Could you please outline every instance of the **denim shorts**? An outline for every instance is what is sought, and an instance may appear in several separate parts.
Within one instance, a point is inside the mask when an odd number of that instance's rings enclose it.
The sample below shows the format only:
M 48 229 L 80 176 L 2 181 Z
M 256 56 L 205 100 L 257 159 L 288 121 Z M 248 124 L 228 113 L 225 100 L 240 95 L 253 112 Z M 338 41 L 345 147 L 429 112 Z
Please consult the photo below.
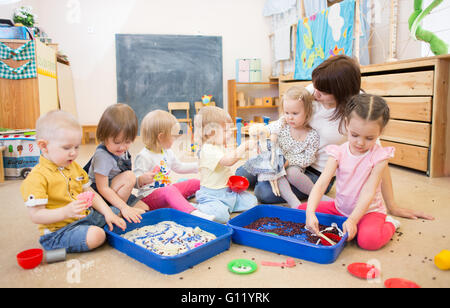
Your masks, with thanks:
M 74 222 L 56 231 L 44 235 L 40 237 L 40 243 L 45 250 L 50 250 L 54 249 L 65 248 L 68 253 L 75 253 L 89 251 L 89 249 L 86 243 L 87 234 L 89 227 L 94 226 L 102 228 L 106 225 L 105 217 L 100 213 L 93 209 L 92 208 L 89 215 L 82 219 Z M 120 211 L 116 207 L 111 207 L 111 210 L 117 215 Z

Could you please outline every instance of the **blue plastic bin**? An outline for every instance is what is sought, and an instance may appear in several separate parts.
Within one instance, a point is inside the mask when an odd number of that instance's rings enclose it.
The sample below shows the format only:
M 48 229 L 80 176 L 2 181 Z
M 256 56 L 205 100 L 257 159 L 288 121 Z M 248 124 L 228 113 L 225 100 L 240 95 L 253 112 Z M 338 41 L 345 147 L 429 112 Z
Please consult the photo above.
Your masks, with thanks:
M 346 233 L 339 242 L 333 246 L 316 245 L 289 237 L 273 235 L 245 228 L 243 228 L 260 218 L 267 217 L 271 217 L 278 218 L 285 221 L 291 221 L 297 223 L 305 223 L 306 217 L 306 211 L 271 205 L 259 205 L 237 216 L 229 221 L 228 224 L 234 231 L 232 237 L 234 243 L 257 248 L 313 262 L 324 264 L 332 263 L 336 260 L 343 249 L 348 237 Z M 334 221 L 342 230 L 342 223 L 347 219 L 344 217 L 326 214 L 316 213 L 319 223 L 323 225 L 330 226 Z
M 183 271 L 212 257 L 226 250 L 228 250 L 231 244 L 231 236 L 233 231 L 230 227 L 207 220 L 173 209 L 166 208 L 148 212 L 142 215 L 141 223 L 137 224 L 133 223 L 128 223 L 125 232 L 115 226 L 112 233 L 107 226 L 104 227 L 107 237 L 108 242 L 111 246 L 132 258 L 164 274 L 175 274 Z M 172 221 L 186 227 L 198 227 L 215 235 L 216 239 L 186 252 L 175 256 L 161 256 L 133 243 L 130 241 L 121 237 L 120 235 L 141 227 L 148 225 L 153 225 L 163 221 Z

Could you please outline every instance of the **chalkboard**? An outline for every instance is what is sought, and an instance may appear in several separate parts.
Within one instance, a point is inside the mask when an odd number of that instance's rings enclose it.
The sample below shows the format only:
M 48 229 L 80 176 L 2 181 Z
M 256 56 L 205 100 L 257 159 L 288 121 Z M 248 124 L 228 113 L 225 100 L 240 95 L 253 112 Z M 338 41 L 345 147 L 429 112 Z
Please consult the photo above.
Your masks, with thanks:
M 154 35 L 116 34 L 117 101 L 128 104 L 133 108 L 137 115 L 140 123 L 143 117 L 150 111 L 157 109 L 167 110 L 167 102 L 190 102 L 190 115 L 193 120 L 195 114 L 194 101 L 201 101 L 201 97 L 206 94 L 213 96 L 217 106 L 222 107 L 223 103 L 222 43 L 222 38 L 214 36 L 162 35 Z M 182 112 L 175 117 L 185 117 Z

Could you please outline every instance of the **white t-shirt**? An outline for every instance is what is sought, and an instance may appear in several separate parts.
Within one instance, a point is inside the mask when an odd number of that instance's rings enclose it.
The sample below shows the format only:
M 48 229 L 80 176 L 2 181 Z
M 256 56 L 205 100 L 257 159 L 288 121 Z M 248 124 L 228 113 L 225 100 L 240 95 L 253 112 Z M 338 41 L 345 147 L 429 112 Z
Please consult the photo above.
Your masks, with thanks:
M 160 171 L 155 175 L 153 183 L 140 188 L 139 187 L 138 197 L 144 197 L 150 194 L 155 188 L 164 187 L 171 184 L 170 174 L 172 170 L 177 173 L 181 174 L 194 173 L 198 173 L 198 163 L 192 163 L 180 162 L 176 157 L 173 151 L 169 149 L 168 150 L 164 150 L 160 153 L 156 153 L 146 148 L 143 148 L 136 157 L 134 165 L 133 171 L 137 178 L 145 173 L 153 170 L 157 166 L 159 167 Z
M 317 159 L 311 166 L 313 168 L 321 172 L 323 172 L 324 169 L 329 156 L 325 150 L 326 146 L 333 144 L 338 145 L 343 144 L 346 140 L 346 136 L 339 133 L 339 127 L 340 119 L 335 120 L 331 120 L 331 118 L 335 112 L 335 108 L 327 109 L 320 103 L 316 101 L 313 101 L 313 114 L 310 122 L 310 126 L 318 132 L 320 139 L 319 148 L 316 155 Z M 314 89 L 312 83 L 305 88 L 313 95 Z

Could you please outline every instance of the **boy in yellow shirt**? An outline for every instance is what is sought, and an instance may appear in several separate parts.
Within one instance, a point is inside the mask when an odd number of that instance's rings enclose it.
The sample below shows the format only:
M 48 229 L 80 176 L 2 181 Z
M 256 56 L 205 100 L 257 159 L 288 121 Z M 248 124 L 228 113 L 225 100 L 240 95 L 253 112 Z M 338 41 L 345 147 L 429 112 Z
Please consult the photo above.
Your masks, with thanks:
M 85 201 L 77 200 L 77 196 L 84 191 L 94 191 L 90 188 L 89 176 L 75 161 L 78 155 L 82 134 L 81 127 L 75 118 L 66 112 L 60 111 L 52 111 L 39 118 L 36 124 L 36 139 L 41 152 L 40 160 L 21 185 L 21 193 L 25 203 L 28 208 L 32 222 L 38 224 L 41 236 L 40 241 L 41 245 L 47 250 L 62 248 L 66 248 L 67 252 L 80 252 L 92 250 L 103 244 L 106 238 L 103 227 L 106 223 L 112 231 L 112 223 L 124 230 L 126 226 L 125 221 L 116 215 L 119 211 L 108 206 L 99 195 L 95 194 L 92 204 L 93 209 L 89 209 Z

